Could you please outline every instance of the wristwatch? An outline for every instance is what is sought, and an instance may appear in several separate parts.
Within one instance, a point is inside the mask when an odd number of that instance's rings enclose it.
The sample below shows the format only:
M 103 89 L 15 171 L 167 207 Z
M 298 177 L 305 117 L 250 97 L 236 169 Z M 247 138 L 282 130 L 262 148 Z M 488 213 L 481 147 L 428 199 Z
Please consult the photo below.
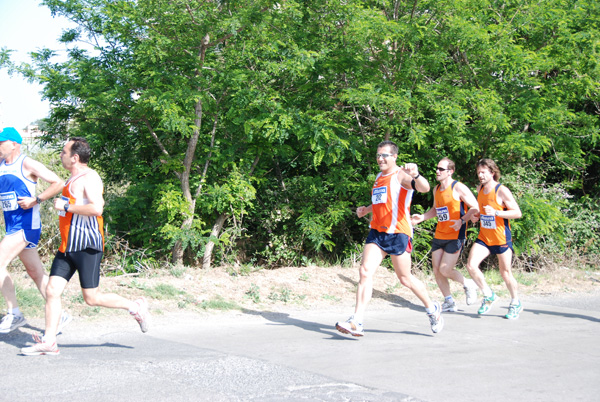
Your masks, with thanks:
M 37 196 L 35 197 L 37 204 L 40 204 L 44 201 L 42 200 L 41 200 L 39 196 Z
M 69 203 L 66 203 L 64 206 L 64 211 L 67 212 L 68 212 L 69 207 Z

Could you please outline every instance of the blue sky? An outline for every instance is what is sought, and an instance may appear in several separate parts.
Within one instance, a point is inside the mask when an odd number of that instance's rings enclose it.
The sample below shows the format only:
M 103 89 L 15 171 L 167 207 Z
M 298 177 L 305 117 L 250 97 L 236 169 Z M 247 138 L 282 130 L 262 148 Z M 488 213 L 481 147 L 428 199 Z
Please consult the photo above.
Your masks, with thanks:
M 59 18 L 52 18 L 48 8 L 39 5 L 41 0 L 0 0 L 0 46 L 14 51 L 10 59 L 19 62 L 31 61 L 27 53 L 46 47 L 59 51 L 64 54 L 66 47 L 57 40 L 65 28 L 69 26 L 69 22 L 65 19 Z M 0 127 L 12 126 L 20 130 L 33 121 L 46 117 L 49 112 L 49 105 L 47 101 L 42 101 L 40 93 L 42 87 L 27 82 L 18 76 L 14 75 L 10 77 L 5 70 L 0 70 Z

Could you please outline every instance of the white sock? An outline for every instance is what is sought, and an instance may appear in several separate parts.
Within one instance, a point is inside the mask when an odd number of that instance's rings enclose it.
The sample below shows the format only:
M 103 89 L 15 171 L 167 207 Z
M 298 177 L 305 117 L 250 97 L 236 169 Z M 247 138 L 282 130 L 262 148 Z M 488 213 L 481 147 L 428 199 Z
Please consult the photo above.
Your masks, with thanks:
M 449 303 L 452 302 L 453 302 L 453 298 L 450 294 L 450 296 L 445 297 L 445 301 Z
M 435 312 L 436 310 L 436 306 L 437 306 L 434 302 L 433 307 L 434 308 L 426 308 L 426 312 L 429 314 L 431 314 Z
M 138 303 L 134 302 L 132 305 L 132 307 L 128 310 L 130 314 L 134 315 L 139 311 L 140 305 Z
M 520 302 L 518 298 L 516 299 L 512 299 L 510 304 L 513 305 L 518 305 Z
M 471 279 L 469 279 L 465 278 L 464 283 L 464 287 L 471 288 L 476 288 L 478 287 L 476 283 Z
M 490 287 L 486 285 L 484 289 L 482 289 L 483 296 L 487 298 L 492 297 L 493 293 Z
M 21 316 L 23 315 L 19 307 L 17 307 L 9 310 L 10 314 L 17 316 Z

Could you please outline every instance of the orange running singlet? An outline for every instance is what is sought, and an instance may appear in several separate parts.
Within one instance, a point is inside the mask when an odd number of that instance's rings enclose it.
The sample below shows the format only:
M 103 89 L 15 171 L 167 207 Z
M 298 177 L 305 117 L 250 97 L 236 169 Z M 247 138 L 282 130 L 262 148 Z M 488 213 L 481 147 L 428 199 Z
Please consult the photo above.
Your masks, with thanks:
M 482 241 L 488 246 L 497 246 L 509 244 L 512 244 L 511 232 L 509 220 L 500 217 L 483 214 L 484 208 L 485 205 L 489 205 L 497 210 L 506 210 L 496 202 L 496 196 L 501 184 L 499 184 L 488 194 L 484 194 L 483 189 L 480 189 L 477 198 L 480 210 L 480 229 L 478 239 Z
M 454 180 L 451 185 L 443 191 L 439 191 L 440 185 L 437 185 L 435 191 L 435 205 L 438 221 L 435 233 L 434 238 L 444 240 L 465 239 L 466 231 L 466 223 L 464 223 L 458 231 L 452 229 L 453 220 L 459 220 L 465 213 L 464 202 L 457 200 L 453 197 L 453 190 L 458 181 Z
M 413 229 L 409 219 L 410 213 L 409 211 L 412 199 L 413 191 L 402 187 L 398 177 L 399 170 L 387 175 L 379 173 L 373 186 L 372 193 L 372 204 L 373 214 L 370 227 L 378 231 L 390 234 L 395 233 L 404 233 L 412 238 L 413 234 Z
M 87 216 L 75 214 L 70 212 L 59 211 L 59 222 L 61 237 L 61 244 L 58 250 L 63 253 L 80 251 L 89 248 L 103 252 L 104 243 L 103 222 L 103 216 Z M 66 182 L 62 192 L 62 198 L 71 205 L 84 205 L 88 203 L 87 199 L 75 199 L 70 190 L 70 186 L 73 182 L 91 171 L 92 170 L 88 170 L 83 173 L 70 179 Z

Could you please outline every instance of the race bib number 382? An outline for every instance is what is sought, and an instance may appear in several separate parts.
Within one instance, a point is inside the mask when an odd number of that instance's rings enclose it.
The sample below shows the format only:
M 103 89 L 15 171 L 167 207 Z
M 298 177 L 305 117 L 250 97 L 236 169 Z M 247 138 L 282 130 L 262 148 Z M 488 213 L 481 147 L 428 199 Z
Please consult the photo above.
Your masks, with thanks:
M 387 201 L 387 187 L 377 187 L 379 188 L 374 188 L 372 194 L 372 204 L 377 204 L 386 203 Z

